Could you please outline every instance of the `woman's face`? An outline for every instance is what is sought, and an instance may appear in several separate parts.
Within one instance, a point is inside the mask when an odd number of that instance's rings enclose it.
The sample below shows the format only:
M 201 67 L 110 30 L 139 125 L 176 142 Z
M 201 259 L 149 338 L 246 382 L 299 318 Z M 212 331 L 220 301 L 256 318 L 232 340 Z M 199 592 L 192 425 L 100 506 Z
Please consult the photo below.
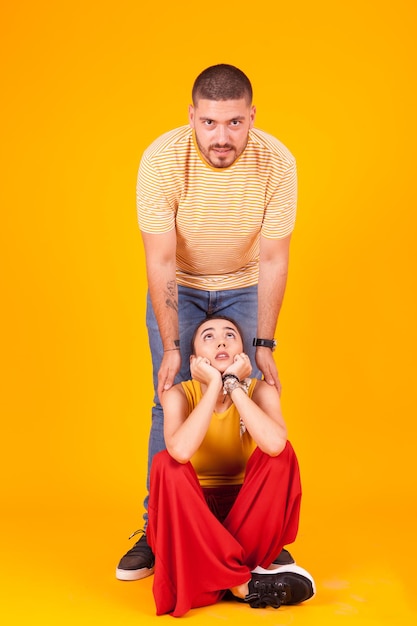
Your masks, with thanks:
M 212 366 L 221 371 L 225 371 L 234 361 L 234 357 L 243 352 L 243 343 L 239 332 L 234 324 L 228 320 L 220 319 L 212 319 L 201 324 L 196 333 L 194 344 L 194 351 L 195 355 L 207 358 Z

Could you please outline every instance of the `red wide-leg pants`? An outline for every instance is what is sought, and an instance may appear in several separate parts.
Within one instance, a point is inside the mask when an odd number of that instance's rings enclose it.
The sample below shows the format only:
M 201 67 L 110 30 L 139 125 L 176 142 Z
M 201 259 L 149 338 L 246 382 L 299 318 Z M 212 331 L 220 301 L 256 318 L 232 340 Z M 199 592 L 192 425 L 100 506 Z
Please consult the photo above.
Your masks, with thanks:
M 149 516 L 147 531 L 148 542 L 155 555 L 155 571 L 153 590 L 158 615 L 169 613 L 178 618 L 192 608 L 214 604 L 223 596 L 226 590 L 250 580 L 252 569 L 259 565 L 267 568 L 285 545 L 294 542 L 298 530 L 301 490 L 298 461 L 291 445 L 288 441 L 280 456 L 271 457 L 256 448 L 248 461 L 244 482 L 226 519 L 222 524 L 209 509 L 192 463 L 179 464 L 165 450 L 154 456 L 150 478 Z

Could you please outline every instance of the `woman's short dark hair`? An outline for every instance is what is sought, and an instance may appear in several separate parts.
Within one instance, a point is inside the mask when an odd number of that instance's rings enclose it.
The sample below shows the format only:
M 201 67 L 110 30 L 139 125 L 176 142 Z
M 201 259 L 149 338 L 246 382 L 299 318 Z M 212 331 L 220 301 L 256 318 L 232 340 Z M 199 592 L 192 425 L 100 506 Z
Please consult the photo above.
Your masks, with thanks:
M 244 98 L 251 104 L 252 102 L 253 92 L 251 83 L 247 76 L 239 69 L 233 65 L 223 64 L 216 64 L 202 71 L 196 79 L 193 86 L 192 93 L 193 104 L 196 105 L 199 99 L 203 99 L 219 101 L 232 100 L 238 100 Z
M 221 319 L 229 322 L 233 324 L 236 328 L 239 334 L 242 341 L 243 349 L 244 353 L 244 340 L 242 332 L 240 327 L 234 319 L 226 316 L 213 314 L 215 315 L 210 315 L 205 318 L 202 322 L 197 325 L 194 331 L 191 341 L 191 354 L 195 355 L 194 345 L 197 333 L 199 329 L 202 325 L 208 321 L 213 320 Z

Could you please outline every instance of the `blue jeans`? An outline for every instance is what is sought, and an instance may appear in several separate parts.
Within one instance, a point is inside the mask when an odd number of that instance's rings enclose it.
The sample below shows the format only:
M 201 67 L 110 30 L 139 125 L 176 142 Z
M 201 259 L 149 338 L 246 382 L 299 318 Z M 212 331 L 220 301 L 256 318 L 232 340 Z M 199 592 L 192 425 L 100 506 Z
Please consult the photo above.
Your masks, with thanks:
M 257 332 L 257 310 L 258 306 L 257 295 L 257 285 L 240 289 L 217 291 L 204 291 L 178 285 L 179 334 L 182 366 L 174 382 L 176 383 L 190 379 L 189 359 L 191 351 L 191 341 L 195 328 L 209 315 L 224 315 L 236 321 L 242 332 L 245 352 L 249 355 L 253 368 L 251 376 L 261 378 L 261 373 L 255 363 L 255 349 L 252 345 L 252 341 Z M 148 293 L 146 319 L 153 366 L 154 404 L 152 411 L 152 420 L 148 451 L 147 488 L 149 492 L 149 477 L 152 460 L 154 455 L 165 448 L 163 429 L 163 411 L 157 395 L 158 374 L 163 356 L 163 348 L 156 319 L 153 310 L 150 298 Z M 146 525 L 147 517 L 148 495 L 144 500 L 145 511 L 144 518 Z

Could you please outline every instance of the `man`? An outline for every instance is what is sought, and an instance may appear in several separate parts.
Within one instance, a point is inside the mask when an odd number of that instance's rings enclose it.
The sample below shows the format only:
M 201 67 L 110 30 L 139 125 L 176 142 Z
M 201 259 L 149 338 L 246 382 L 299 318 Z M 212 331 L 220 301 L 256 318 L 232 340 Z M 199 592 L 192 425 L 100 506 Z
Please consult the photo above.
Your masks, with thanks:
M 162 135 L 143 154 L 138 174 L 137 195 L 138 218 L 145 249 L 148 285 L 147 325 L 153 364 L 155 395 L 148 455 L 148 489 L 150 466 L 154 455 L 165 447 L 163 432 L 163 414 L 159 399 L 174 383 L 190 378 L 189 363 L 192 330 L 208 315 L 221 314 L 233 317 L 242 329 L 249 357 L 258 367 L 252 374 L 281 389 L 277 369 L 272 353 L 276 344 L 274 335 L 286 285 L 290 242 L 296 211 L 297 180 L 295 159 L 283 144 L 269 134 L 254 128 L 256 110 L 252 103 L 252 86 L 246 75 L 233 65 L 219 64 L 206 69 L 195 80 L 189 112 L 189 124 Z M 155 561 L 144 532 L 141 538 L 119 563 L 115 575 L 122 580 L 136 580 L 152 574 Z M 284 549 L 273 564 L 294 563 L 291 555 Z

